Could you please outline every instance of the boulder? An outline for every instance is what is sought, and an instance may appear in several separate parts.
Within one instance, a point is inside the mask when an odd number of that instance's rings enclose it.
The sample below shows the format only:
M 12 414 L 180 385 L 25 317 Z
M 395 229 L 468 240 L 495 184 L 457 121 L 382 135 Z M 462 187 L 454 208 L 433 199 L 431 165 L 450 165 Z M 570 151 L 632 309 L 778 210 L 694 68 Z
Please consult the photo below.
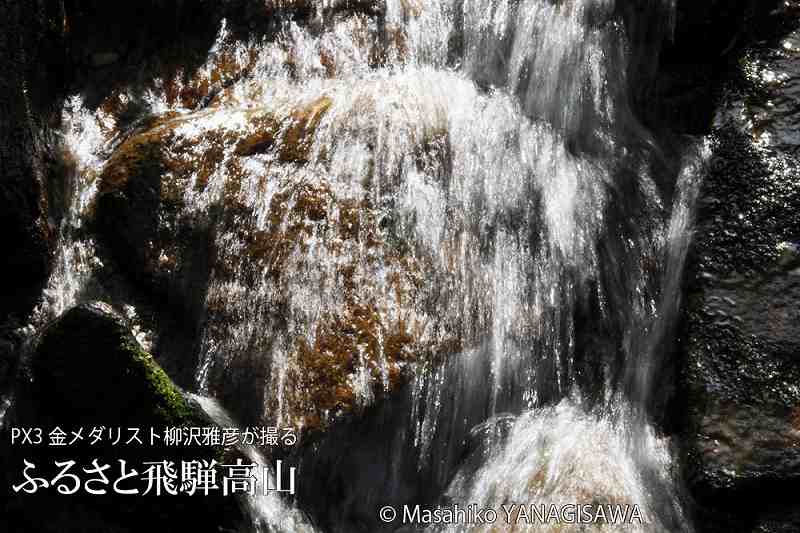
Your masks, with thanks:
M 795 80 L 799 73 L 775 63 L 777 56 L 785 60 L 790 51 L 779 49 L 781 43 L 767 43 L 745 54 L 741 61 L 742 72 L 728 84 L 726 96 L 719 107 L 712 137 L 712 152 L 699 201 L 698 221 L 689 284 L 685 363 L 687 480 L 698 507 L 701 531 L 791 531 L 797 524 L 795 495 L 800 488 L 800 388 L 800 281 L 796 251 L 800 233 L 800 184 L 796 144 L 792 147 L 783 116 L 789 83 L 765 83 L 760 68 L 783 73 Z M 764 99 L 779 103 L 757 119 L 753 110 Z
M 143 477 L 148 462 L 180 461 L 211 460 L 223 461 L 224 451 L 220 446 L 170 446 L 163 443 L 165 429 L 176 427 L 209 427 L 214 425 L 197 404 L 176 387 L 150 355 L 141 349 L 121 318 L 106 304 L 95 302 L 70 309 L 46 329 L 30 359 L 17 377 L 16 398 L 2 430 L 3 445 L 0 449 L 0 468 L 3 487 L 0 499 L 4 523 L 11 532 L 147 531 L 155 521 L 162 531 L 219 531 L 220 527 L 233 528 L 242 518 L 236 500 L 214 492 L 209 495 L 156 496 L 154 492 L 144 494 L 147 484 Z M 35 493 L 13 492 L 10 487 L 21 482 L 24 460 L 36 465 L 35 474 L 52 480 L 56 461 L 75 461 L 76 469 L 90 467 L 94 459 L 111 466 L 107 476 L 113 482 L 119 474 L 118 460 L 122 460 L 139 474 L 127 488 L 139 488 L 139 496 L 116 495 L 109 486 L 107 495 L 93 496 L 82 489 L 72 495 L 59 494 L 54 488 L 41 489 Z M 11 430 L 16 427 L 41 429 L 43 444 L 11 442 Z M 66 436 L 65 446 L 51 445 L 50 433 L 61 430 Z M 102 439 L 93 445 L 89 434 L 95 428 L 101 428 Z M 130 427 L 138 430 L 139 442 L 126 443 L 132 434 Z M 68 445 L 74 432 L 80 433 L 83 437 Z M 152 444 L 150 438 L 151 430 L 159 436 Z M 116 437 L 116 431 L 121 431 L 121 440 Z
M 396 227 L 398 215 L 358 185 L 374 178 L 368 166 L 351 187 L 329 181 L 332 148 L 319 141 L 319 129 L 343 126 L 324 124 L 336 103 L 329 95 L 322 95 L 279 107 L 245 108 L 223 105 L 195 113 L 154 117 L 119 145 L 99 175 L 95 223 L 100 239 L 126 274 L 162 305 L 197 325 L 201 336 L 200 358 L 184 359 L 179 366 L 198 369 L 195 378 L 229 405 L 237 407 L 237 415 L 246 422 L 274 420 L 297 427 L 319 429 L 340 414 L 355 410 L 397 387 L 415 360 L 457 349 L 456 337 L 422 309 L 426 296 L 420 280 L 434 272 L 431 259 L 417 252 Z M 411 150 L 414 166 L 425 170 L 444 165 L 449 147 L 446 132 L 432 130 L 420 136 Z M 400 185 L 388 182 L 386 196 Z
M 110 425 L 114 424 L 147 425 L 156 427 L 190 425 L 202 425 L 206 419 L 175 385 L 149 354 L 142 349 L 129 331 L 123 319 L 106 304 L 96 302 L 75 307 L 68 311 L 45 331 L 30 365 L 32 402 L 37 405 L 36 419 L 76 425 L 99 424 Z

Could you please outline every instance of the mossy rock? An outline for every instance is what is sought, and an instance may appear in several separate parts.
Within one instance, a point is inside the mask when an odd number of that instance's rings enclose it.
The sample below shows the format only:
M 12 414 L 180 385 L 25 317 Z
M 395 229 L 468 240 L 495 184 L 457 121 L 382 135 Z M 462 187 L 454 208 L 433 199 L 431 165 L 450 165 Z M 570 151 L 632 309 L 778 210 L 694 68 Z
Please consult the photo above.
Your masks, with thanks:
M 190 425 L 204 425 L 205 419 L 196 406 L 192 405 L 151 356 L 141 348 L 128 330 L 122 318 L 113 312 L 106 304 L 95 302 L 72 308 L 45 331 L 31 363 L 32 383 L 41 415 L 63 424 L 144 425 L 156 427 Z
M 147 483 L 144 477 L 148 462 L 174 461 L 180 471 L 181 461 L 222 461 L 225 450 L 219 446 L 168 446 L 163 443 L 164 430 L 176 427 L 210 427 L 214 425 L 198 405 L 176 386 L 150 355 L 141 348 L 128 330 L 123 319 L 107 305 L 95 302 L 72 308 L 45 330 L 27 368 L 18 379 L 15 403 L 6 420 L 8 425 L 1 430 L 0 461 L 0 515 L 11 532 L 130 532 L 149 531 L 156 522 L 160 531 L 196 531 L 213 532 L 236 529 L 243 520 L 237 499 L 213 491 L 207 496 L 145 494 Z M 81 489 L 73 495 L 61 495 L 52 487 L 29 494 L 12 492 L 10 487 L 22 480 L 23 460 L 37 465 L 34 474 L 51 479 L 56 473 L 54 461 L 75 461 L 74 474 L 90 466 L 94 460 L 111 467 L 106 474 L 110 481 L 105 495 L 92 495 Z M 41 428 L 44 445 L 10 444 L 10 427 Z M 135 470 L 138 474 L 125 488 L 139 488 L 139 495 L 125 496 L 113 493 L 112 484 L 120 475 L 119 460 L 126 461 L 127 471 Z M 64 432 L 68 443 L 78 431 L 83 438 L 65 446 L 48 445 L 50 432 L 57 428 Z M 102 439 L 92 445 L 90 435 L 92 428 L 102 428 Z M 132 434 L 130 428 L 137 429 L 140 442 L 127 442 Z M 151 430 L 160 437 L 151 442 Z

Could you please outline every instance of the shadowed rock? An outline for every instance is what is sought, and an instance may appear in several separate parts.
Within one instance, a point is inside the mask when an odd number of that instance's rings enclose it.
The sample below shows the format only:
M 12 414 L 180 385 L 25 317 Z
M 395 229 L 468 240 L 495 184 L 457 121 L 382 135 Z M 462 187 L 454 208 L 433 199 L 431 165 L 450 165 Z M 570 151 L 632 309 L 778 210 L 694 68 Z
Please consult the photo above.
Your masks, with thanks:
M 793 97 L 793 82 L 765 84 L 758 69 L 770 69 L 794 81 L 799 74 L 786 54 L 796 54 L 780 44 L 780 39 L 751 49 L 741 61 L 741 72 L 729 84 L 719 109 L 713 135 L 713 155 L 701 196 L 688 303 L 685 374 L 687 417 L 686 435 L 688 484 L 698 503 L 702 527 L 709 531 L 792 531 L 797 524 L 795 495 L 800 487 L 800 391 L 796 388 L 800 375 L 800 282 L 797 269 L 796 244 L 800 238 L 800 184 L 795 146 L 787 145 L 783 102 Z M 757 118 L 752 109 L 763 98 L 780 103 Z
M 219 531 L 219 527 L 232 527 L 240 518 L 237 502 L 216 492 L 203 496 L 144 494 L 148 484 L 145 480 L 146 462 L 175 461 L 180 469 L 180 461 L 209 460 L 222 461 L 223 451 L 219 446 L 168 446 L 162 444 L 165 430 L 171 427 L 208 427 L 213 425 L 198 406 L 177 388 L 149 354 L 143 351 L 128 330 L 123 320 L 103 303 L 90 303 L 71 309 L 45 331 L 30 362 L 19 375 L 15 405 L 2 432 L 3 441 L 9 443 L 11 427 L 42 428 L 43 445 L 17 444 L 3 448 L 0 457 L 3 487 L 0 497 L 4 524 L 12 531 L 28 532 L 145 531 L 155 522 L 162 531 Z M 111 467 L 106 474 L 112 483 L 119 477 L 119 459 L 138 473 L 125 488 L 139 489 L 139 495 L 119 496 L 108 484 L 105 495 L 92 495 L 81 489 L 73 495 L 59 494 L 54 487 L 39 490 L 35 494 L 13 493 L 10 488 L 22 480 L 23 460 L 36 465 L 35 474 L 51 478 L 58 473 L 53 461 L 76 461 L 75 469 L 90 467 L 94 459 Z M 49 434 L 57 428 L 65 433 L 65 446 L 51 446 Z M 101 440 L 92 444 L 90 434 L 93 428 L 101 428 Z M 132 435 L 130 427 L 137 429 L 139 441 L 128 442 Z M 151 445 L 151 429 L 158 437 Z

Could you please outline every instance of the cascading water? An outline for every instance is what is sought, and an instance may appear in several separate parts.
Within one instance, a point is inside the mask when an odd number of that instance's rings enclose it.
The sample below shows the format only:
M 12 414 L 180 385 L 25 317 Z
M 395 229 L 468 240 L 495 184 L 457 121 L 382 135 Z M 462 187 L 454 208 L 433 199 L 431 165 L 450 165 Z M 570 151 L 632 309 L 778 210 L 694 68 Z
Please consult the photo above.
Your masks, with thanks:
M 264 477 L 261 477 L 254 495 L 248 495 L 244 497 L 245 503 L 254 533 L 315 533 L 313 527 L 308 524 L 308 519 L 297 509 L 286 506 L 279 496 L 272 492 L 264 491 L 262 485 Z M 217 402 L 211 398 L 193 395 L 194 400 L 198 402 L 206 414 L 220 427 L 233 428 L 238 426 L 229 413 Z M 268 464 L 262 453 L 254 446 L 242 445 L 238 448 L 253 464 L 268 468 Z
M 102 117 L 93 115 L 82 107 L 79 98 L 75 97 L 66 104 L 63 113 L 63 125 L 62 134 L 70 159 L 74 159 L 75 167 L 68 169 L 65 217 L 60 224 L 58 234 L 58 245 L 53 260 L 53 269 L 44 289 L 40 302 L 33 311 L 30 322 L 23 330 L 23 336 L 27 339 L 23 352 L 26 358 L 30 342 L 47 322 L 57 317 L 81 299 L 81 293 L 92 274 L 94 254 L 94 241 L 81 234 L 86 210 L 96 191 L 92 171 L 102 163 L 101 151 L 103 147 Z M 5 412 L 14 400 L 10 397 L 0 397 L 0 429 L 3 425 Z
M 257 420 L 315 431 L 377 402 L 396 403 L 383 442 L 392 452 L 381 467 L 385 478 L 353 481 L 344 512 L 319 511 L 319 499 L 301 491 L 299 502 L 316 508 L 324 531 L 394 530 L 373 516 L 380 503 L 415 500 L 496 506 L 508 501 L 641 505 L 644 522 L 630 531 L 688 531 L 668 442 L 650 424 L 658 392 L 656 382 L 679 307 L 680 284 L 703 150 L 689 151 L 679 173 L 631 112 L 631 58 L 657 54 L 661 34 L 648 43 L 630 38 L 628 8 L 612 0 L 471 0 L 445 1 L 387 0 L 376 12 L 352 15 L 335 2 L 318 6 L 309 24 L 286 19 L 274 37 L 239 43 L 224 27 L 195 79 L 216 84 L 215 66 L 227 61 L 242 73 L 216 88 L 197 110 L 173 95 L 191 88 L 185 78 L 158 81 L 153 87 L 117 95 L 123 101 L 139 100 L 162 119 L 151 124 L 147 140 L 164 140 L 165 170 L 182 187 L 169 193 L 179 220 L 211 227 L 210 270 L 201 307 L 199 354 L 195 369 L 196 388 Z M 119 124 L 102 108 L 90 113 L 72 100 L 66 145 L 78 155 L 79 171 L 67 224 L 75 234 L 94 195 L 113 180 L 114 151 L 137 142 L 140 124 L 113 136 Z M 79 298 L 90 270 L 92 242 L 63 236 L 57 268 L 46 294 L 55 315 Z M 640 23 L 668 27 L 669 1 L 638 2 Z M 159 272 L 167 276 L 181 268 L 174 250 L 152 244 Z M 316 475 L 316 456 L 305 459 L 299 477 Z M 335 392 L 314 390 L 321 380 Z

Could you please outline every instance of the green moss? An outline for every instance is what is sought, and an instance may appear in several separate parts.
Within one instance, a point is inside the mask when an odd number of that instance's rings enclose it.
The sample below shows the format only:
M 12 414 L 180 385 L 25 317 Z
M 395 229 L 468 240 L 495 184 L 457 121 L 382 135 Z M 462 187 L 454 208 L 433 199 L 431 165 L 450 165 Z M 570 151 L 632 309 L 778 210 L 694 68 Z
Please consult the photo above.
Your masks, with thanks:
M 126 321 L 105 304 L 94 302 L 69 309 L 45 330 L 31 358 L 31 379 L 16 391 L 20 407 L 15 414 L 15 425 L 49 428 L 60 427 L 66 431 L 92 427 L 109 428 L 109 434 L 96 443 L 80 440 L 67 447 L 14 447 L 9 461 L 15 471 L 24 459 L 38 464 L 61 460 L 75 461 L 79 464 L 87 464 L 96 459 L 109 464 L 124 460 L 138 470 L 147 462 L 156 461 L 222 460 L 224 448 L 198 445 L 171 446 L 158 439 L 147 445 L 150 428 L 158 435 L 167 427 L 207 427 L 213 425 L 199 406 L 180 390 L 130 333 Z M 164 501 L 160 498 L 116 498 L 112 494 L 105 498 L 89 498 L 84 501 L 106 516 L 153 516 L 198 517 L 206 513 L 204 520 L 213 520 L 216 514 L 229 507 L 236 513 L 236 500 L 217 494 L 193 498 L 181 497 Z M 123 440 L 112 443 L 112 428 L 137 428 L 143 445 Z M 57 500 L 70 507 L 77 500 L 56 496 Z M 0 463 L 0 479 L 7 468 Z M 53 503 L 49 502 L 42 507 L 52 509 Z
M 198 416 L 197 410 L 188 402 L 184 395 L 171 380 L 166 373 L 155 361 L 153 357 L 134 343 L 126 342 L 121 348 L 133 365 L 137 367 L 142 378 L 147 385 L 154 401 L 153 412 L 153 419 L 162 421 L 165 425 L 172 426 L 191 425 L 202 422 Z
M 33 362 L 36 394 L 44 404 L 44 411 L 60 423 L 103 424 L 137 424 L 143 427 L 161 427 L 187 425 L 205 425 L 203 413 L 190 402 L 150 355 L 141 348 L 129 332 L 123 320 L 105 304 L 93 303 L 71 309 L 45 333 Z

